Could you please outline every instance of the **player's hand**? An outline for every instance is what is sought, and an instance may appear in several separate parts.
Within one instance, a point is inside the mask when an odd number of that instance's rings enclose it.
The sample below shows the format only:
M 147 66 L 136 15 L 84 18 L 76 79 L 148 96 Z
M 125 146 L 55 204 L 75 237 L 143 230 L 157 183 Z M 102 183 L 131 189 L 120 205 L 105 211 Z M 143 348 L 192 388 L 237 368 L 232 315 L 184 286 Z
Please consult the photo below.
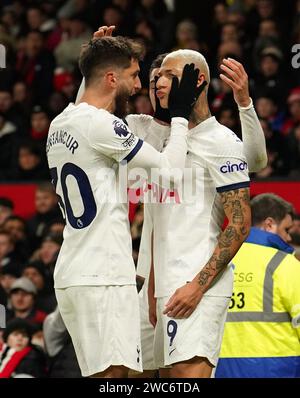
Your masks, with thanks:
M 113 25 L 111 26 L 100 26 L 96 32 L 94 32 L 93 37 L 93 39 L 95 39 L 103 37 L 112 36 L 113 31 L 115 28 L 115 26 Z
M 196 308 L 202 298 L 204 293 L 201 288 L 197 280 L 194 280 L 176 290 L 172 297 L 169 300 L 163 313 L 170 317 L 175 318 L 188 318 L 193 312 Z
M 232 88 L 235 101 L 238 105 L 242 107 L 246 107 L 250 104 L 251 100 L 249 94 L 249 89 L 248 76 L 244 69 L 243 65 L 237 61 L 231 58 L 223 59 L 222 63 L 220 67 L 224 73 L 220 73 L 220 78 Z
M 189 64 L 185 64 L 180 82 L 177 76 L 173 77 L 172 84 L 169 96 L 168 103 L 168 107 L 171 117 L 182 117 L 189 120 L 193 107 L 204 88 L 207 83 L 205 80 L 198 88 L 197 86 L 199 73 L 199 69 L 194 67 L 196 66 L 193 63 Z
M 169 109 L 165 109 L 161 107 L 159 99 L 157 96 L 157 86 L 156 84 L 159 78 L 157 75 L 155 78 L 155 86 L 154 90 L 155 102 L 155 112 L 153 117 L 158 120 L 169 124 L 171 123 L 171 119 Z
M 148 295 L 149 316 L 149 320 L 152 326 L 155 328 L 157 322 L 156 307 L 156 298 L 154 297 L 149 297 Z

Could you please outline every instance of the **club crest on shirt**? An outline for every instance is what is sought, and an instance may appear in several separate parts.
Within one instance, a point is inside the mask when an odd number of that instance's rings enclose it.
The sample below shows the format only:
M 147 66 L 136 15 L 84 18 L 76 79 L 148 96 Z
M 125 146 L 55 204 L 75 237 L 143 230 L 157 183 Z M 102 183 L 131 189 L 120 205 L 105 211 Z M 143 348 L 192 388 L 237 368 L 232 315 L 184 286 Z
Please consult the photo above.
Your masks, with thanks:
M 114 130 L 116 134 L 120 137 L 125 137 L 127 136 L 129 132 L 127 126 L 120 120 L 114 120 L 113 123 Z

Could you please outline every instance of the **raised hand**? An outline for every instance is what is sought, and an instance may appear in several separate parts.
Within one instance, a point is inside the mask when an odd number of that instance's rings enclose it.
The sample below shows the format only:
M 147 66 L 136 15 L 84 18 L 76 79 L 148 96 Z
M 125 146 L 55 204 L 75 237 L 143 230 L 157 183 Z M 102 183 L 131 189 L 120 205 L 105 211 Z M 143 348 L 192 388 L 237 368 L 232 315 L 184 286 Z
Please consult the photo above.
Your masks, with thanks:
M 115 26 L 113 25 L 111 26 L 100 26 L 96 32 L 94 32 L 93 37 L 93 39 L 95 39 L 107 36 L 112 36 L 113 31 L 115 28 Z
M 249 94 L 249 89 L 248 76 L 242 64 L 231 58 L 223 59 L 222 63 L 220 67 L 222 71 L 226 73 L 226 76 L 224 73 L 220 74 L 220 78 L 227 84 L 232 88 L 235 101 L 241 107 L 246 107 L 251 104 L 251 100 Z

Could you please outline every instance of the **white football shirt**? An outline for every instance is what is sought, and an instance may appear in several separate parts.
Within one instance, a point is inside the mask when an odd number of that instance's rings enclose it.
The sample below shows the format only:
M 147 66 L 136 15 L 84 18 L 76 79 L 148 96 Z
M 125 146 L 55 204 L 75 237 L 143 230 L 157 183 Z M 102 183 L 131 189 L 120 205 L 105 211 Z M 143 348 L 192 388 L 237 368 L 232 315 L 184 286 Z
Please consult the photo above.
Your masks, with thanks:
M 187 193 L 180 195 L 180 203 L 162 203 L 153 207 L 155 285 L 155 297 L 164 297 L 173 294 L 175 290 L 194 278 L 197 273 L 203 268 L 211 256 L 217 244 L 217 238 L 221 231 L 225 216 L 221 202 L 219 193 L 243 187 L 249 187 L 249 180 L 246 161 L 243 151 L 243 144 L 232 131 L 219 123 L 213 116 L 188 131 L 188 153 L 186 161 L 186 168 L 193 170 L 192 176 L 188 174 L 184 181 L 183 187 Z M 226 270 L 218 276 L 212 287 L 207 291 L 205 295 L 226 296 L 232 296 L 232 272 L 229 265 Z
M 59 115 L 51 123 L 48 135 L 46 150 L 53 183 L 60 198 L 60 204 L 66 216 L 66 226 L 64 232 L 64 241 L 57 260 L 54 276 L 56 288 L 83 285 L 120 285 L 135 284 L 135 270 L 132 258 L 131 239 L 128 218 L 128 205 L 126 199 L 122 202 L 116 194 L 119 175 L 118 162 L 125 160 L 136 167 L 167 169 L 167 176 L 172 176 L 172 168 L 184 163 L 186 152 L 186 143 L 187 121 L 182 118 L 173 118 L 170 143 L 164 153 L 160 153 L 132 133 L 124 122 L 109 112 L 81 102 L 78 106 L 71 104 Z

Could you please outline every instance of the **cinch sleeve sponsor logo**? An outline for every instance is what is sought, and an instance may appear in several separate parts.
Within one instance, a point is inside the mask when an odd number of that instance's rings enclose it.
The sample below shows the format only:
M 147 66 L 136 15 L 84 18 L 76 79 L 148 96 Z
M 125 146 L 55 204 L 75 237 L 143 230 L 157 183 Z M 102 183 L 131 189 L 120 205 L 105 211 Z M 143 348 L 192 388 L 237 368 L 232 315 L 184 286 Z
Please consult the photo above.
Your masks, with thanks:
M 232 163 L 229 161 L 227 161 L 226 164 L 222 165 L 220 168 L 221 173 L 225 174 L 228 173 L 232 173 L 246 170 L 248 169 L 248 165 L 247 162 L 243 161 L 239 163 Z

